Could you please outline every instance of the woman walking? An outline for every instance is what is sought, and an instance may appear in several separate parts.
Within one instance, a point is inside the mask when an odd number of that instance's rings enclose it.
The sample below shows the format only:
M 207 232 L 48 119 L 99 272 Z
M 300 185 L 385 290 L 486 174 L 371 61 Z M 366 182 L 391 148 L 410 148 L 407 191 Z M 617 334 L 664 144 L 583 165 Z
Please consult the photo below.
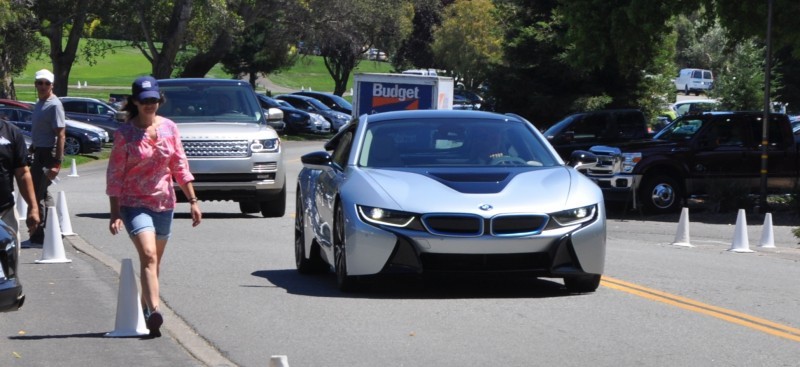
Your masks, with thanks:
M 159 284 L 160 264 L 170 235 L 176 196 L 172 183 L 174 177 L 191 206 L 192 226 L 199 225 L 202 217 L 192 185 L 193 177 L 174 122 L 155 113 L 163 101 L 156 79 L 150 77 L 140 77 L 132 84 L 132 94 L 124 108 L 128 115 L 127 123 L 120 125 L 116 132 L 107 170 L 107 194 L 110 200 L 110 232 L 115 236 L 124 225 L 135 246 L 139 256 L 142 296 L 141 300 L 151 337 L 161 337 L 160 327 L 163 323 L 163 316 L 159 311 Z

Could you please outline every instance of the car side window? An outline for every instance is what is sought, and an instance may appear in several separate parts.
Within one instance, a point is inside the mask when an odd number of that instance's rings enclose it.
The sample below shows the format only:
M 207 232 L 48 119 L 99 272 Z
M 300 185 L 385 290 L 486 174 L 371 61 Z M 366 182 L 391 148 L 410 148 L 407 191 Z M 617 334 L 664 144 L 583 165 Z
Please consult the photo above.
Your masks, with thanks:
M 69 101 L 64 103 L 63 104 L 64 109 L 66 112 L 83 113 L 87 113 L 87 108 L 85 103 L 77 101 Z
M 351 150 L 353 137 L 353 132 L 352 130 L 345 133 L 341 138 L 338 145 L 336 147 L 333 152 L 332 158 L 332 162 L 338 166 L 343 169 L 346 167 L 348 158 Z

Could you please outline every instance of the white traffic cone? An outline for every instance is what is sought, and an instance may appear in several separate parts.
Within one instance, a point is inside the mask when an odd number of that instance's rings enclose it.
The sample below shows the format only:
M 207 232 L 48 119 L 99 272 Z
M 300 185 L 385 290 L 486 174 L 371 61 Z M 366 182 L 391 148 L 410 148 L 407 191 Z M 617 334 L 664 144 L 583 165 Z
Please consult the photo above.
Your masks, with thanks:
M 84 82 L 83 86 L 86 87 L 88 86 L 88 81 L 84 81 Z
M 149 334 L 144 318 L 140 297 L 132 264 L 132 260 L 129 257 L 122 260 L 119 280 L 118 297 L 115 325 L 115 330 L 104 335 L 108 337 L 120 337 L 141 336 Z
M 70 177 L 79 177 L 78 173 L 77 172 L 76 160 L 73 158 L 71 162 L 71 173 L 67 176 Z
M 689 208 L 683 207 L 681 213 L 676 234 L 675 239 L 672 245 L 676 246 L 689 247 L 695 247 L 690 243 L 689 228 Z
M 65 236 L 69 236 L 76 235 L 73 231 L 71 224 L 69 213 L 67 205 L 66 196 L 64 191 L 60 191 L 57 201 L 57 213 L 58 213 L 61 235 Z
M 737 217 L 734 238 L 731 247 L 729 251 L 733 252 L 744 253 L 751 253 L 755 251 L 750 250 L 748 237 L 745 210 L 740 208 Z
M 774 235 L 772 223 L 772 218 L 771 213 L 766 213 L 764 223 L 762 229 L 762 234 L 759 246 L 763 248 L 775 248 L 774 239 Z
M 15 201 L 15 209 L 17 213 L 17 218 L 23 220 L 27 218 L 27 213 L 28 207 L 26 202 L 22 196 L 19 190 L 14 193 L 16 194 Z
M 77 83 L 77 89 L 81 89 L 82 87 L 82 86 L 79 80 Z
M 43 263 L 47 264 L 52 263 L 68 263 L 73 260 L 66 258 L 59 223 L 58 215 L 55 207 L 48 207 L 47 210 L 46 231 L 43 246 L 42 255 L 40 259 L 35 261 L 37 263 Z
M 270 359 L 269 367 L 289 367 L 288 361 L 288 357 L 284 355 L 272 355 Z

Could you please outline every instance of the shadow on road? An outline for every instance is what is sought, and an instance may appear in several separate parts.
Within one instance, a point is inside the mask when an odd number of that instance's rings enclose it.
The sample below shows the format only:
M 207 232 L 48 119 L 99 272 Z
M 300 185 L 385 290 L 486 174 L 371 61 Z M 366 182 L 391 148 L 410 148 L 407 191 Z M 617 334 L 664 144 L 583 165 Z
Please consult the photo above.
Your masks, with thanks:
M 387 299 L 468 299 L 491 298 L 547 298 L 579 295 L 568 292 L 559 280 L 537 278 L 528 276 L 492 275 L 453 275 L 433 277 L 395 276 L 386 276 L 362 278 L 360 291 L 349 293 L 340 292 L 337 288 L 334 273 L 329 273 L 308 275 L 300 274 L 295 269 L 283 269 L 281 270 L 264 270 L 253 272 L 253 276 L 263 278 L 292 294 L 317 297 Z

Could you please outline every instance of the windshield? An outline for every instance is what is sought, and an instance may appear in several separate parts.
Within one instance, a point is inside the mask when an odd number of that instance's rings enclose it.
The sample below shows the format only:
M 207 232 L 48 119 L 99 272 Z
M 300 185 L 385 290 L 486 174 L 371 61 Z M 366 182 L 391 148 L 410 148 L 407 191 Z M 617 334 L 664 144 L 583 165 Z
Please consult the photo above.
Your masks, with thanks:
M 245 122 L 260 123 L 263 118 L 263 112 L 250 90 L 237 85 L 190 84 L 186 85 L 168 85 L 164 83 L 161 87 L 165 97 L 165 101 L 158 110 L 159 114 L 172 120 L 177 123 L 192 122 Z
M 691 140 L 707 121 L 699 118 L 686 117 L 677 120 L 663 129 L 654 137 L 655 139 L 664 140 L 676 141 Z
M 494 166 L 545 167 L 554 166 L 559 164 L 544 142 L 537 137 L 530 126 L 520 121 L 505 121 L 474 119 L 440 119 L 422 120 L 395 120 L 372 123 L 366 132 L 358 164 L 364 167 L 471 167 Z
M 352 109 L 352 105 L 350 102 L 343 98 L 337 95 L 331 94 L 331 98 L 340 106 L 348 109 Z

